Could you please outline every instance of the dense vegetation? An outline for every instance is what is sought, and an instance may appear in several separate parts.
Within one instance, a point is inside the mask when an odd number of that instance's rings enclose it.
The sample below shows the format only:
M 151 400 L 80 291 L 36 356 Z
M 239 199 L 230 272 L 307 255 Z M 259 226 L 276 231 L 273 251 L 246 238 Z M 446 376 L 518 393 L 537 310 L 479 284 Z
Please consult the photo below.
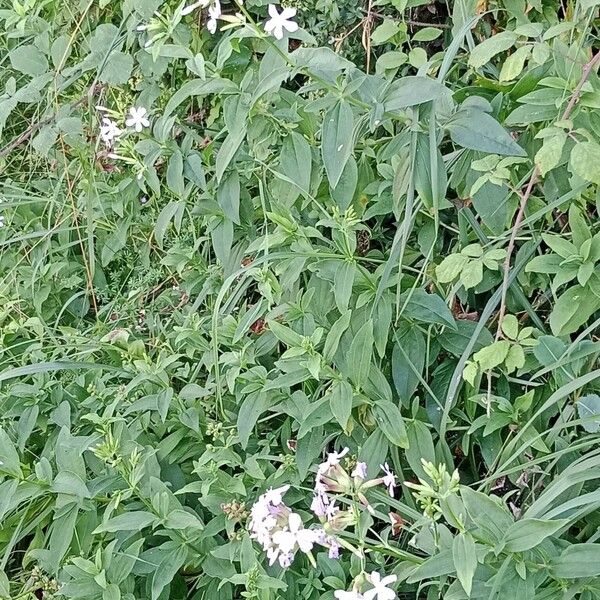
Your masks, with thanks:
M 555 600 L 600 598 L 600 367 L 600 92 L 597 0 L 459 0 L 449 3 L 414 0 L 287 0 L 282 8 L 261 0 L 189 0 L 5 0 L 0 3 L 0 556 L 0 599 L 265 600 L 520 599 Z

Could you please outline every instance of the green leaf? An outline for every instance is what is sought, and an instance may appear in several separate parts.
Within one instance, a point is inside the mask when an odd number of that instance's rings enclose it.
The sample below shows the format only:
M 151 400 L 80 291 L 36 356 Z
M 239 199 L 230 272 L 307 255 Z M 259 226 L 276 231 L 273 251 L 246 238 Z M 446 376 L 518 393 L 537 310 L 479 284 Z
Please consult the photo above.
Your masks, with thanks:
M 177 148 L 173 153 L 169 159 L 166 174 L 167 187 L 177 196 L 181 198 L 184 194 L 183 163 L 183 157 L 180 150 Z
M 523 70 L 525 62 L 531 53 L 531 46 L 521 46 L 512 54 L 507 58 L 502 67 L 499 77 L 499 82 L 505 82 L 514 80 L 520 75 Z
M 474 538 L 467 532 L 461 533 L 455 536 L 452 546 L 452 556 L 458 579 L 469 597 L 471 593 L 473 578 L 478 564 Z
M 461 498 L 469 516 L 473 522 L 488 538 L 492 544 L 500 541 L 504 536 L 506 532 L 513 524 L 513 519 L 507 509 L 500 504 L 500 499 L 473 490 L 465 486 L 461 486 Z
M 539 545 L 543 540 L 552 535 L 568 523 L 568 520 L 552 520 L 530 519 L 522 519 L 509 527 L 502 541 L 506 550 L 510 552 L 523 552 Z
M 131 531 L 135 531 L 140 530 L 152 524 L 156 521 L 155 515 L 146 511 L 134 511 L 127 512 L 111 518 L 107 521 L 96 528 L 93 533 L 96 534 L 108 532 Z
M 360 388 L 368 378 L 372 359 L 374 339 L 373 334 L 373 324 L 372 320 L 368 320 L 358 331 L 351 342 L 347 357 L 349 369 L 348 375 L 355 385 Z
M 509 338 L 516 340 L 518 335 L 518 330 L 519 328 L 518 321 L 515 315 L 509 314 L 504 316 L 501 325 L 502 332 Z
M 371 35 L 371 41 L 373 46 L 377 46 L 383 44 L 399 32 L 401 28 L 399 23 L 390 19 L 385 19 L 382 23 L 375 28 Z
M 418 42 L 424 42 L 431 41 L 438 38 L 442 34 L 442 30 L 434 27 L 425 27 L 418 31 L 412 36 L 412 40 Z
M 383 433 L 392 444 L 398 447 L 406 449 L 409 447 L 409 443 L 405 425 L 399 409 L 394 403 L 388 401 L 380 400 L 375 405 L 374 412 L 377 423 Z
M 507 356 L 511 345 L 507 340 L 499 340 L 487 347 L 482 349 L 475 353 L 473 357 L 475 361 L 479 363 L 481 370 L 487 370 L 492 369 L 503 363 Z
M 346 260 L 338 262 L 334 275 L 333 289 L 336 305 L 341 314 L 347 310 L 349 301 L 352 293 L 352 289 L 356 271 L 356 266 L 354 261 Z
M 353 150 L 353 136 L 354 118 L 351 106 L 344 101 L 340 101 L 325 114 L 322 127 L 322 142 L 321 146 L 322 158 L 331 188 L 336 188 L 348 160 Z
M 337 186 L 331 189 L 331 195 L 341 210 L 344 211 L 348 209 L 351 204 L 355 194 L 358 181 L 358 170 L 356 162 L 353 156 L 350 156 L 345 166 Z
M 247 446 L 250 435 L 259 417 L 269 407 L 268 395 L 261 390 L 247 395 L 244 399 L 238 411 L 237 424 L 238 435 L 242 446 L 245 450 Z
M 576 246 L 561 236 L 542 233 L 542 238 L 547 245 L 557 254 L 563 258 L 568 258 L 579 255 Z
M 592 239 L 591 231 L 584 218 L 581 209 L 574 203 L 572 203 L 569 208 L 569 226 L 571 230 L 573 243 L 576 248 L 580 249 L 585 241 Z
M 426 353 L 426 342 L 422 333 L 416 327 L 408 326 L 404 330 L 397 332 L 396 341 L 393 348 L 391 365 L 394 384 L 400 401 L 404 406 L 408 406 L 411 399 L 419 383 L 419 377 L 422 373 L 425 365 Z
M 436 323 L 449 326 L 453 329 L 456 329 L 455 321 L 450 310 L 441 297 L 436 294 L 430 294 L 419 288 L 402 294 L 399 300 L 401 306 L 404 306 L 403 316 L 426 323 Z
M 352 311 L 348 310 L 341 315 L 333 324 L 326 338 L 323 350 L 323 356 L 326 361 L 331 361 L 333 358 L 338 348 L 340 339 L 349 326 L 352 314 Z
M 170 584 L 174 577 L 185 562 L 187 555 L 187 547 L 183 544 L 171 550 L 165 558 L 161 562 L 156 569 L 152 578 L 151 593 L 151 600 L 157 600 L 166 586 Z
M 458 320 L 456 323 L 457 328 L 455 332 L 449 328 L 444 330 L 438 337 L 439 342 L 444 349 L 456 356 L 461 356 L 475 332 L 478 325 L 476 322 L 468 320 Z M 488 329 L 483 327 L 472 350 L 477 351 L 485 346 L 492 344 L 494 340 Z
M 111 583 L 107 585 L 106 589 L 103 590 L 102 595 L 102 600 L 121 600 L 121 594 L 120 589 L 115 583 Z
M 553 335 L 560 336 L 568 335 L 574 332 L 582 326 L 600 306 L 600 298 L 593 293 L 589 288 L 577 285 L 568 289 L 558 298 L 550 315 L 549 321 Z
M 165 234 L 168 227 L 176 214 L 183 206 L 178 200 L 177 202 L 171 201 L 161 211 L 157 219 L 154 231 L 154 235 L 157 245 L 162 249 Z
M 237 86 L 230 80 L 213 76 L 207 80 L 199 79 L 195 79 L 185 83 L 172 95 L 165 108 L 163 116 L 167 117 L 183 102 L 191 96 L 204 96 L 214 94 L 232 94 L 238 92 Z
M 132 54 L 117 51 L 111 53 L 108 58 L 98 77 L 101 82 L 114 85 L 123 84 L 128 82 L 134 63 Z
M 597 167 L 600 163 L 600 144 L 593 142 L 579 142 L 573 146 L 570 159 L 570 168 L 572 172 L 587 181 L 600 185 L 600 169 Z
M 32 45 L 21 45 L 14 49 L 9 53 L 9 57 L 12 67 L 16 70 L 26 75 L 33 76 L 44 74 L 48 69 L 48 61 L 46 57 L 36 46 Z
M 291 132 L 285 139 L 281 150 L 280 161 L 281 170 L 288 178 L 296 184 L 298 193 L 305 196 L 309 193 L 310 189 L 312 162 L 311 148 L 305 137 L 296 132 Z
M 331 392 L 329 397 L 331 412 L 342 428 L 346 431 L 352 408 L 353 398 L 353 393 L 351 385 L 346 381 L 337 381 L 332 385 Z
M 487 153 L 514 156 L 527 156 L 525 150 L 518 145 L 504 128 L 489 114 L 473 108 L 462 108 L 446 124 L 446 128 L 449 132 L 452 140 L 457 144 L 463 147 Z
M 542 147 L 538 151 L 535 156 L 535 163 L 538 167 L 542 176 L 544 176 L 551 170 L 557 166 L 560 162 L 563 149 L 567 139 L 565 131 L 557 130 L 556 134 L 550 137 L 544 138 Z
M 234 170 L 226 175 L 222 180 L 217 190 L 217 201 L 226 217 L 234 223 L 240 225 L 239 211 L 240 205 L 240 184 L 238 172 Z
M 455 280 L 461 274 L 462 270 L 469 262 L 469 258 L 461 254 L 451 254 L 443 259 L 443 261 L 437 266 L 435 270 L 437 278 L 440 283 L 449 283 Z
M 391 85 L 383 101 L 386 112 L 393 112 L 410 106 L 414 106 L 440 98 L 443 96 L 448 95 L 449 91 L 445 86 L 436 80 L 427 77 L 417 76 L 407 76 L 399 79 Z
M 585 420 L 582 424 L 583 429 L 590 433 L 597 433 L 600 429 L 600 396 L 597 394 L 589 394 L 579 398 L 576 405 L 577 407 L 579 418 Z
M 0 472 L 8 474 L 21 479 L 23 475 L 20 464 L 20 460 L 15 446 L 10 438 L 4 429 L 0 426 Z
M 475 68 L 480 68 L 490 61 L 493 57 L 501 52 L 505 51 L 512 47 L 516 41 L 518 37 L 514 32 L 509 31 L 505 31 L 486 39 L 472 50 L 468 61 L 469 65 Z
M 580 544 L 573 544 L 564 549 L 560 556 L 554 560 L 552 567 L 552 573 L 554 577 L 561 579 L 569 579 L 595 577 L 600 576 L 600 544 L 590 543 L 584 543 Z

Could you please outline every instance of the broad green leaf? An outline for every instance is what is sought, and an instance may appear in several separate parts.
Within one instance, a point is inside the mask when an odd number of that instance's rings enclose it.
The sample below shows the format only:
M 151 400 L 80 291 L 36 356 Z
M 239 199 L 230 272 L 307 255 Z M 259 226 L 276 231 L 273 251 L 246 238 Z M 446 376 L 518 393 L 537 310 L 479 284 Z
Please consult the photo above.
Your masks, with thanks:
M 23 475 L 18 454 L 15 446 L 9 436 L 4 429 L 0 426 L 0 473 L 2 472 L 17 478 L 21 479 Z
M 371 41 L 374 46 L 382 45 L 386 42 L 400 31 L 401 27 L 399 23 L 390 19 L 385 19 L 382 23 L 375 28 L 371 35 Z
M 486 494 L 473 490 L 466 486 L 461 486 L 461 497 L 469 516 L 473 522 L 489 539 L 491 543 L 495 543 L 501 540 L 504 536 L 507 530 L 513 526 L 513 519 L 507 509 L 500 504 L 500 499 L 495 499 Z
M 469 597 L 471 593 L 473 578 L 478 564 L 475 543 L 472 536 L 467 532 L 461 532 L 453 539 L 452 552 L 453 560 L 457 575 L 460 582 L 467 595 Z
M 375 405 L 374 412 L 377 423 L 381 430 L 392 444 L 405 449 L 409 447 L 409 443 L 405 425 L 399 409 L 394 403 L 387 401 L 378 401 Z
M 156 569 L 152 578 L 151 593 L 151 600 L 157 600 L 166 586 L 170 584 L 176 574 L 183 565 L 186 559 L 188 551 L 186 546 L 182 544 L 170 550 L 166 557 L 161 562 Z
M 19 45 L 8 54 L 12 67 L 16 70 L 24 74 L 31 76 L 41 75 L 48 70 L 48 61 L 45 55 L 35 46 L 31 45 Z
M 352 311 L 347 310 L 334 322 L 326 338 L 323 350 L 323 357 L 328 361 L 332 360 L 338 348 L 340 339 L 344 332 L 348 329 L 352 315 Z
M 310 188 L 312 165 L 312 156 L 310 146 L 307 140 L 299 133 L 292 131 L 285 139 L 281 150 L 280 161 L 281 170 L 286 176 L 297 185 L 297 192 L 305 196 L 310 192 Z
M 341 210 L 344 211 L 348 209 L 351 204 L 355 194 L 358 181 L 358 170 L 356 162 L 353 156 L 350 156 L 345 166 L 339 181 L 336 187 L 331 189 L 331 195 Z
M 411 106 L 416 106 L 447 95 L 450 91 L 445 86 L 436 80 L 427 77 L 417 76 L 408 76 L 399 79 L 392 84 L 387 92 L 383 101 L 386 111 L 393 112 Z
M 435 464 L 436 460 L 435 450 L 432 435 L 428 427 L 422 421 L 416 420 L 406 422 L 406 427 L 407 431 L 408 447 L 405 453 L 406 458 L 412 470 L 418 478 L 429 479 L 423 469 L 422 460 L 426 460 Z
M 579 255 L 576 246 L 563 237 L 556 235 L 542 233 L 542 238 L 547 245 L 557 254 L 563 258 L 568 258 Z
M 110 54 L 98 77 L 101 82 L 113 85 L 124 84 L 128 82 L 134 63 L 132 54 L 117 51 Z
M 444 258 L 444 260 L 437 266 L 435 271 L 437 278 L 440 283 L 449 283 L 455 280 L 460 274 L 469 261 L 469 257 L 460 254 L 451 254 Z
M 155 515 L 146 511 L 130 511 L 111 518 L 107 521 L 99 526 L 94 531 L 95 534 L 108 532 L 131 531 L 135 531 L 140 530 L 152 524 L 156 521 Z
M 552 520 L 530 519 L 522 519 L 509 527 L 502 541 L 506 550 L 510 552 L 523 552 L 539 545 L 545 539 L 555 533 L 566 524 L 569 520 Z
M 493 57 L 501 52 L 505 51 L 512 47 L 516 41 L 518 37 L 514 32 L 508 31 L 504 31 L 486 39 L 472 50 L 469 59 L 469 65 L 475 68 L 480 68 L 490 61 Z
M 330 185 L 333 189 L 337 186 L 348 160 L 353 151 L 353 138 L 354 118 L 351 106 L 343 100 L 333 106 L 325 115 L 323 121 L 321 150 L 322 158 Z
M 349 301 L 352 293 L 352 289 L 356 271 L 356 266 L 354 261 L 344 260 L 338 262 L 336 270 L 334 274 L 333 288 L 336 305 L 341 314 L 347 310 Z
M 474 335 L 478 325 L 476 322 L 468 320 L 459 320 L 456 322 L 457 330 L 445 329 L 437 338 L 444 349 L 456 356 L 460 356 L 464 351 L 469 341 Z M 491 334 L 487 328 L 483 328 L 479 335 L 472 350 L 477 351 L 483 347 L 492 344 L 494 340 Z
M 451 312 L 446 304 L 440 296 L 436 294 L 430 294 L 421 289 L 416 289 L 402 294 L 399 301 L 401 306 L 404 306 L 403 316 L 426 323 L 436 323 L 448 326 L 455 330 L 456 325 Z
M 216 196 L 218 203 L 226 217 L 234 223 L 240 225 L 239 211 L 240 207 L 240 184 L 238 172 L 233 170 L 224 177 L 218 187 Z
M 499 340 L 475 353 L 473 357 L 479 364 L 482 370 L 487 370 L 492 369 L 503 363 L 507 356 L 511 345 L 507 340 Z
M 269 407 L 268 396 L 264 391 L 258 391 L 249 394 L 245 397 L 238 411 L 237 424 L 238 435 L 240 439 L 240 443 L 244 449 L 246 448 L 249 438 L 256 423 L 261 414 Z
M 570 159 L 570 168 L 572 172 L 585 180 L 596 184 L 600 184 L 600 169 L 597 168 L 600 163 L 600 144 L 588 141 L 586 142 L 579 142 L 573 146 Z
M 502 67 L 499 77 L 499 82 L 505 82 L 514 80 L 520 75 L 523 70 L 525 62 L 529 57 L 531 53 L 531 46 L 521 46 L 512 54 L 507 58 Z
M 586 421 L 582 423 L 582 427 L 589 433 L 597 433 L 600 429 L 600 396 L 597 394 L 588 394 L 579 398 L 576 405 L 577 407 L 579 418 Z
M 400 401 L 404 406 L 408 406 L 413 395 L 419 383 L 419 378 L 422 374 L 426 358 L 426 342 L 422 333 L 416 327 L 408 326 L 396 333 L 396 341 L 393 348 L 391 365 L 394 384 Z
M 167 185 L 174 194 L 179 197 L 183 196 L 184 192 L 183 165 L 183 157 L 179 149 L 176 149 L 169 159 L 166 174 Z
M 238 91 L 237 86 L 230 80 L 212 76 L 210 79 L 194 79 L 183 84 L 171 97 L 164 110 L 163 116 L 167 117 L 183 102 L 192 96 L 204 96 L 212 94 L 232 94 Z
M 331 412 L 337 421 L 344 430 L 346 430 L 351 413 L 353 400 L 353 393 L 351 385 L 346 381 L 337 381 L 332 385 L 331 392 L 329 397 Z
M 600 306 L 600 298 L 593 293 L 589 288 L 577 285 L 568 289 L 559 297 L 555 303 L 549 319 L 552 333 L 557 336 L 569 335 L 574 332 L 582 326 Z
M 560 130 L 557 130 L 556 134 L 550 137 L 544 138 L 542 147 L 538 151 L 535 156 L 535 163 L 538 167 L 542 176 L 544 176 L 551 170 L 557 166 L 560 162 L 562 151 L 567 139 L 566 133 Z
M 509 314 L 504 316 L 501 325 L 502 332 L 509 338 L 516 340 L 517 338 L 519 326 L 518 321 L 515 315 Z
M 463 147 L 487 153 L 514 156 L 527 156 L 525 150 L 518 145 L 504 128 L 490 115 L 477 109 L 463 108 L 456 113 L 446 124 L 446 129 L 450 132 L 450 136 L 455 143 Z
M 374 337 L 373 336 L 373 322 L 369 319 L 357 332 L 350 345 L 348 352 L 348 375 L 355 385 L 360 388 L 368 378 L 373 352 Z
M 560 556 L 553 561 L 552 568 L 552 572 L 554 576 L 560 579 L 568 579 L 596 577 L 600 576 L 600 544 L 592 543 L 583 543 L 579 544 L 573 544 L 564 549 Z

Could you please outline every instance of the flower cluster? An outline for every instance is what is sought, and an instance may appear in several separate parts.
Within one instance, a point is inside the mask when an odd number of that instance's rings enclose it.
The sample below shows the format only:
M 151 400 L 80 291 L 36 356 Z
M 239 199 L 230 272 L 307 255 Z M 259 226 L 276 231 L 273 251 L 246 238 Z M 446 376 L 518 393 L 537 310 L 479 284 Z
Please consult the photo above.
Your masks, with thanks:
M 97 110 L 104 114 L 102 118 L 99 134 L 100 138 L 107 148 L 111 150 L 121 137 L 124 132 L 118 125 L 114 119 L 118 117 L 116 113 L 103 106 L 96 106 Z M 150 127 L 150 122 L 147 116 L 147 110 L 143 107 L 131 107 L 128 115 L 125 119 L 125 126 L 139 133 L 145 128 Z
M 337 590 L 333 595 L 339 600 L 392 600 L 396 597 L 396 593 L 387 586 L 394 583 L 398 580 L 396 575 L 391 575 L 382 577 L 378 572 L 373 572 L 365 577 L 367 581 L 373 586 L 362 593 L 358 591 L 359 584 L 355 582 L 355 587 L 350 591 Z
M 319 532 L 304 528 L 301 517 L 290 509 L 283 501 L 283 495 L 289 489 L 288 485 L 275 489 L 271 489 L 260 496 L 251 509 L 250 537 L 258 542 L 267 554 L 270 566 L 278 561 L 281 567 L 285 568 L 291 565 L 295 554 L 299 550 L 308 554 L 312 549 L 314 544 L 318 542 Z

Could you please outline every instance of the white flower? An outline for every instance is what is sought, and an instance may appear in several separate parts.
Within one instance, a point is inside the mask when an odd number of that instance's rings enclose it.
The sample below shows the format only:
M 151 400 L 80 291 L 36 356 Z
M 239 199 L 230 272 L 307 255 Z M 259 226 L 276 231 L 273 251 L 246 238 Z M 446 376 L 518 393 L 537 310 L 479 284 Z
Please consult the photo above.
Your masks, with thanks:
M 5 218 L 4 216 L 0 216 L 0 228 L 4 227 L 5 225 Z M 2 464 L 1 462 L 0 464 Z
M 334 597 L 340 600 L 363 600 L 364 596 L 358 592 L 354 591 L 349 591 L 338 590 L 334 593 Z
M 219 0 L 215 0 L 213 4 L 209 8 L 208 12 L 209 16 L 209 20 L 207 22 L 207 28 L 210 33 L 213 34 L 216 32 L 217 26 L 217 20 L 221 15 L 221 8 Z
M 262 496 L 266 502 L 269 502 L 274 505 L 277 506 L 283 503 L 283 496 L 289 489 L 291 485 L 286 485 L 279 488 L 274 489 L 270 489 L 266 492 Z
M 301 518 L 297 513 L 290 513 L 288 520 L 288 527 L 274 533 L 273 538 L 273 543 L 279 547 L 279 551 L 284 554 L 292 552 L 297 544 L 300 550 L 305 553 L 310 552 L 316 539 L 316 535 L 314 531 L 304 528 Z
M 105 116 L 102 120 L 102 124 L 100 128 L 100 136 L 102 140 L 106 145 L 110 147 L 114 141 L 122 134 L 122 130 L 118 127 L 116 123 L 110 119 Z
M 367 467 L 366 463 L 362 462 L 357 462 L 357 463 L 354 469 L 351 474 L 352 477 L 363 479 L 366 479 L 367 475 Z
M 204 8 L 209 4 L 209 0 L 201 0 L 185 7 L 181 10 L 181 16 L 185 16 L 191 13 L 197 9 L 198 8 Z
M 396 593 L 387 587 L 389 585 L 395 582 L 397 579 L 397 575 L 392 575 L 382 578 L 380 574 L 376 572 L 372 572 L 369 577 L 371 584 L 375 587 L 365 592 L 363 596 L 364 600 L 392 600 L 396 598 Z
M 317 517 L 324 517 L 327 513 L 329 502 L 328 497 L 323 493 L 318 491 L 313 498 L 310 508 Z
M 394 489 L 396 485 L 396 477 L 394 473 L 390 469 L 387 463 L 383 464 L 385 465 L 380 465 L 380 468 L 384 471 L 385 475 L 382 479 L 383 484 L 387 486 L 389 494 L 392 498 L 394 495 Z
M 137 133 L 142 131 L 144 127 L 149 127 L 150 123 L 146 116 L 147 110 L 143 107 L 131 107 L 129 111 L 129 116 L 125 122 L 128 127 L 133 127 Z
M 294 32 L 298 30 L 298 24 L 290 20 L 292 18 L 296 15 L 296 8 L 284 8 L 281 13 L 278 13 L 276 6 L 271 3 L 268 8 L 268 11 L 271 18 L 265 23 L 264 28 L 267 33 L 271 33 L 276 39 L 281 40 L 284 35 L 284 29 L 290 32 Z
M 327 472 L 331 467 L 339 464 L 341 458 L 345 456 L 349 452 L 349 448 L 345 447 L 341 452 L 333 452 L 328 454 L 326 461 L 320 464 L 318 468 L 318 472 L 322 474 Z

